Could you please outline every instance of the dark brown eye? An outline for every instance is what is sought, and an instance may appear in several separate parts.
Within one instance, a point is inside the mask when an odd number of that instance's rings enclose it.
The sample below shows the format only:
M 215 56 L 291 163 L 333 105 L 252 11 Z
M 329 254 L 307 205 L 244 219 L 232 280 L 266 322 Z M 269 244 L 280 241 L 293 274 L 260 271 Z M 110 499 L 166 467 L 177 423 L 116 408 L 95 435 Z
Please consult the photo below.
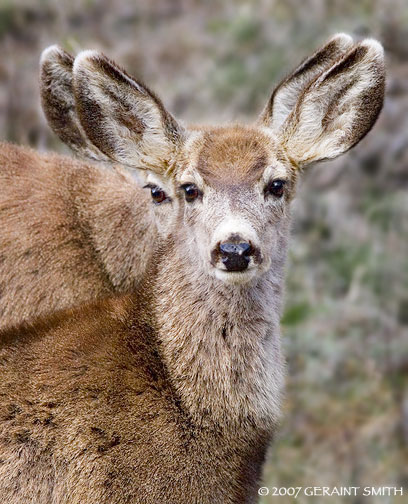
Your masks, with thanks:
M 153 184 L 149 184 L 143 187 L 146 188 L 150 188 L 152 200 L 157 204 L 158 204 L 162 203 L 166 201 L 170 201 L 170 199 L 167 195 L 160 187 L 152 185 Z
M 186 184 L 180 187 L 184 190 L 185 198 L 185 200 L 190 203 L 194 201 L 202 194 L 195 184 Z
M 286 181 L 282 180 L 273 180 L 267 185 L 264 192 L 265 196 L 272 195 L 278 198 L 282 197 L 284 193 L 284 187 L 286 183 Z

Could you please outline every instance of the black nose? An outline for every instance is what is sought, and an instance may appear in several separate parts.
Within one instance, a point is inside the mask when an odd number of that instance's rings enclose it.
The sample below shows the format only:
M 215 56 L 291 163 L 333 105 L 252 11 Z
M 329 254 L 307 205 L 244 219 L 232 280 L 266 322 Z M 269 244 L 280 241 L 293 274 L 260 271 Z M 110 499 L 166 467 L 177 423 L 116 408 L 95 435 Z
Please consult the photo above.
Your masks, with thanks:
M 225 266 L 228 271 L 243 271 L 247 268 L 250 261 L 250 257 L 252 253 L 252 248 L 250 244 L 245 242 L 241 243 L 235 243 L 227 242 L 219 245 L 219 248 L 222 262 Z

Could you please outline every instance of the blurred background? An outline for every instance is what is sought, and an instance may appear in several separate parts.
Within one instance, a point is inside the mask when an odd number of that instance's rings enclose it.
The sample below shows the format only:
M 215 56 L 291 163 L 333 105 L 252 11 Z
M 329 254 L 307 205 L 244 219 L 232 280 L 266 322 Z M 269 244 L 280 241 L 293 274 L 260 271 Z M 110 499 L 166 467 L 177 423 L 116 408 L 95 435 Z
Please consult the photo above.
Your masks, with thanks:
M 287 273 L 286 307 L 282 322 L 288 366 L 287 390 L 281 427 L 267 462 L 264 485 L 269 486 L 405 486 L 405 497 L 299 497 L 296 502 L 369 503 L 408 502 L 408 71 L 408 0 L 302 0 L 205 1 L 191 0 L 71 0 L 67 3 L 50 0 L 0 0 L 0 138 L 41 149 L 68 152 L 47 126 L 40 107 L 38 84 L 38 61 L 43 48 L 57 42 L 73 53 L 85 48 L 100 49 L 155 90 L 174 114 L 187 122 L 253 121 L 262 109 L 274 85 L 299 62 L 334 32 L 344 31 L 359 37 L 376 37 L 385 45 L 388 71 L 387 95 L 383 113 L 371 133 L 350 153 L 333 162 L 317 165 L 305 173 L 294 208 L 293 236 Z M 291 498 L 269 496 L 262 503 L 295 501 Z

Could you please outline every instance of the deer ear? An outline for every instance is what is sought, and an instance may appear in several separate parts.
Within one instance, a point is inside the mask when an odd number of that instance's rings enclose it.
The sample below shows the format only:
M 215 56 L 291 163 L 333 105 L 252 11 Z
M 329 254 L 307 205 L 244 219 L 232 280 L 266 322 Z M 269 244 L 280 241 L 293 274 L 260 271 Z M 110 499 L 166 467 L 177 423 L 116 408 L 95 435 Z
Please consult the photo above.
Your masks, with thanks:
M 294 163 L 300 166 L 316 161 L 337 157 L 358 143 L 373 126 L 383 105 L 385 84 L 384 54 L 382 46 L 375 40 L 367 39 L 351 48 L 346 54 L 308 84 L 301 92 L 292 110 L 277 132 L 279 138 L 288 155 Z
M 276 131 L 280 128 L 294 107 L 302 92 L 306 87 L 324 71 L 328 69 L 350 49 L 353 45 L 353 40 L 348 34 L 340 33 L 335 35 L 327 41 L 325 45 L 319 49 L 311 56 L 307 58 L 275 88 L 260 118 L 260 122 Z
M 100 161 L 111 161 L 89 141 L 82 127 L 77 114 L 74 95 L 72 70 L 73 66 L 74 58 L 57 45 L 53 45 L 42 52 L 40 63 L 40 90 L 42 107 L 47 120 L 51 128 L 63 142 L 80 155 Z
M 134 168 L 148 169 L 160 173 L 168 170 L 176 148 L 183 138 L 183 130 L 165 109 L 161 101 L 145 86 L 131 77 L 103 55 L 94 51 L 84 51 L 77 56 L 73 65 L 74 89 L 77 109 L 81 124 L 87 136 L 97 148 L 112 160 Z

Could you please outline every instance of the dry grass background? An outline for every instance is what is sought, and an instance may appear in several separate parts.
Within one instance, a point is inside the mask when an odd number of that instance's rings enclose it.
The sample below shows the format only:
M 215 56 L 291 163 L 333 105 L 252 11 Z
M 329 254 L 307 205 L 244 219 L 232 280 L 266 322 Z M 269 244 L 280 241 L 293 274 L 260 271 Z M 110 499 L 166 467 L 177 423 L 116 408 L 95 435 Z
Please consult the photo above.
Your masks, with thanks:
M 408 4 L 406 0 L 353 1 L 295 0 L 212 1 L 184 0 L 102 0 L 38 1 L 0 0 L 0 138 L 46 150 L 67 151 L 48 128 L 40 109 L 37 76 L 40 51 L 55 41 L 74 53 L 83 48 L 100 48 L 134 75 L 146 81 L 161 96 L 171 112 L 188 122 L 253 121 L 266 101 L 274 83 L 333 32 L 346 31 L 358 37 L 371 36 L 379 38 L 386 47 L 388 74 L 387 98 L 382 116 L 368 137 L 350 153 L 336 161 L 315 166 L 305 174 L 294 209 L 294 230 L 287 275 L 286 310 L 283 319 L 284 342 L 289 365 L 284 417 L 266 467 L 265 482 L 266 486 L 354 486 L 389 485 L 404 486 L 408 495 L 408 79 Z M 407 502 L 406 497 L 298 498 L 297 502 L 331 502 L 376 503 Z M 270 496 L 263 499 L 264 504 L 278 500 Z M 279 498 L 278 502 L 293 502 L 288 498 Z

